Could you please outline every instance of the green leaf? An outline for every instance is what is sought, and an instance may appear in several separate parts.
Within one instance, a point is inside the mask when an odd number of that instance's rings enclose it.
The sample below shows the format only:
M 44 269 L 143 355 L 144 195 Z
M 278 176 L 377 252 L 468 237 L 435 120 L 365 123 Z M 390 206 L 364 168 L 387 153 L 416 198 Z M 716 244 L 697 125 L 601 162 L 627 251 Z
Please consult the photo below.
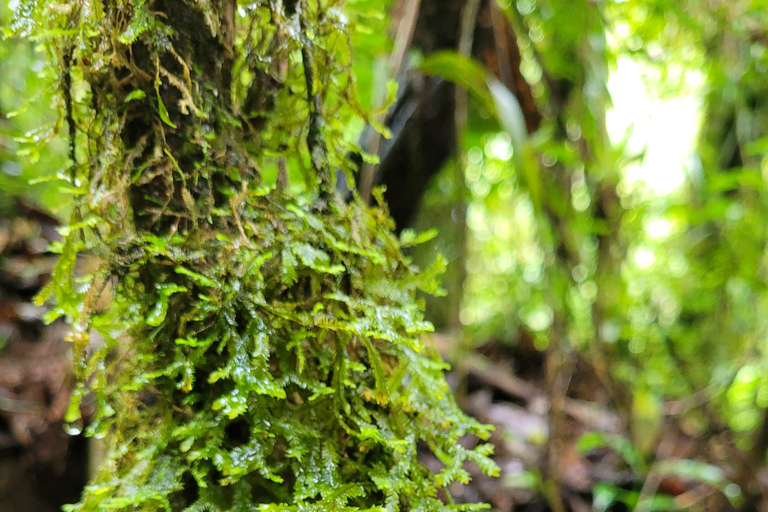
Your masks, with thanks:
M 389 400 L 389 395 L 387 387 L 387 381 L 383 363 L 379 354 L 371 342 L 367 337 L 360 337 L 361 340 L 366 348 L 373 372 L 376 386 L 377 401 L 381 404 L 386 404 Z
M 161 299 L 157 301 L 152 309 L 149 313 L 146 318 L 146 323 L 151 326 L 156 327 L 160 325 L 165 319 L 167 314 L 168 306 L 168 297 L 161 297 Z
M 177 266 L 174 271 L 178 274 L 185 275 L 191 278 L 196 282 L 201 285 L 205 287 L 214 288 L 219 288 L 220 286 L 217 282 L 203 275 L 193 271 L 181 266 Z
M 146 97 L 146 93 L 142 90 L 140 89 L 136 89 L 127 95 L 124 101 L 126 103 L 131 102 L 129 101 L 143 99 Z M 167 116 L 167 111 L 166 114 Z
M 495 107 L 494 111 L 501 125 L 510 136 L 513 152 L 513 156 L 516 168 L 521 174 L 528 188 L 530 197 L 536 208 L 540 207 L 542 199 L 542 183 L 537 159 L 529 143 L 523 111 L 516 96 L 503 84 L 490 75 L 487 82 Z
M 623 490 L 612 484 L 598 483 L 593 487 L 593 508 L 595 512 L 605 512 L 616 502 L 619 495 Z
M 623 437 L 602 433 L 604 432 L 588 432 L 580 437 L 576 444 L 576 448 L 580 453 L 584 454 L 596 448 L 605 447 L 611 448 L 621 455 L 638 476 L 644 476 L 648 473 L 641 456 L 629 440 Z
M 455 51 L 443 51 L 433 53 L 424 59 L 420 67 L 425 73 L 440 76 L 464 88 L 482 104 L 485 109 L 494 114 L 505 131 L 509 133 L 514 151 L 513 155 L 516 167 L 522 172 L 535 206 L 540 205 L 542 189 L 536 157 L 530 147 L 523 111 L 516 96 L 502 83 L 492 75 L 478 62 Z
M 656 464 L 655 468 L 660 474 L 667 475 L 673 475 L 685 478 L 695 479 L 700 482 L 709 484 L 722 489 L 728 482 L 722 469 L 716 466 L 702 462 L 686 459 L 678 460 L 663 460 Z
M 504 482 L 505 486 L 518 489 L 525 489 L 535 491 L 541 486 L 541 476 L 536 472 L 526 470 L 514 475 L 509 475 L 504 478 Z
M 177 127 L 171 120 L 168 112 L 162 100 L 161 96 L 159 92 L 159 86 L 156 85 L 157 92 L 158 106 L 158 113 L 162 121 L 172 128 L 176 129 Z
M 418 234 L 414 229 L 406 228 L 400 233 L 400 245 L 403 247 L 411 247 L 425 243 L 435 238 L 438 234 L 438 230 L 433 228 Z
M 303 264 L 310 268 L 321 272 L 335 275 L 343 273 L 346 268 L 341 264 L 330 265 L 330 256 L 325 252 L 307 243 L 300 243 L 293 246 L 293 251 L 299 258 Z
M 437 51 L 425 57 L 420 66 L 422 71 L 427 74 L 439 76 L 456 84 L 468 91 L 490 112 L 495 112 L 495 103 L 488 86 L 488 72 L 478 62 L 455 51 Z
M 515 154 L 523 155 L 523 147 L 527 138 L 527 131 L 523 111 L 516 96 L 502 83 L 493 77 L 487 76 L 487 86 L 493 100 L 494 110 L 501 124 L 511 137 Z

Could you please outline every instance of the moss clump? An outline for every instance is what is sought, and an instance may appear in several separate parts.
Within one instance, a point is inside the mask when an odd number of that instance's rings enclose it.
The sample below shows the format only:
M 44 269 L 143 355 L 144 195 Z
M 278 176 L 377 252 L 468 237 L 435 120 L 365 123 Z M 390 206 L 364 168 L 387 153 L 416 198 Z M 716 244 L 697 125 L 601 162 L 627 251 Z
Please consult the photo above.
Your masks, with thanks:
M 313 510 L 454 510 L 468 508 L 451 504 L 447 485 L 469 479 L 462 463 L 469 459 L 493 473 L 489 444 L 467 451 L 456 442 L 467 433 L 486 438 L 488 429 L 460 413 L 443 378 L 444 364 L 425 350 L 421 337 L 431 326 L 423 320 L 417 291 L 435 292 L 441 262 L 419 274 L 400 250 L 414 235 L 398 240 L 385 208 L 342 202 L 334 191 L 332 169 L 351 170 L 343 132 L 351 115 L 361 115 L 350 74 L 347 24 L 357 14 L 336 0 L 255 1 L 237 5 L 234 1 L 126 0 L 115 2 L 30 2 L 22 4 L 14 29 L 46 40 L 61 66 L 62 118 L 70 125 L 70 183 L 76 194 L 75 208 L 53 284 L 40 297 L 56 296 L 56 314 L 69 316 L 81 384 L 70 415 L 76 419 L 80 398 L 90 391 L 97 398 L 98 412 L 90 433 L 109 436 L 109 458 L 74 510 L 188 511 Z M 85 250 L 96 251 L 104 264 L 88 278 L 73 278 L 76 255 Z M 436 475 L 418 461 L 419 443 L 431 449 L 446 466 Z M 108 282 L 115 297 L 106 311 L 94 312 Z M 88 337 L 94 327 L 106 340 L 98 345 Z M 449 504 L 437 497 L 442 489 Z

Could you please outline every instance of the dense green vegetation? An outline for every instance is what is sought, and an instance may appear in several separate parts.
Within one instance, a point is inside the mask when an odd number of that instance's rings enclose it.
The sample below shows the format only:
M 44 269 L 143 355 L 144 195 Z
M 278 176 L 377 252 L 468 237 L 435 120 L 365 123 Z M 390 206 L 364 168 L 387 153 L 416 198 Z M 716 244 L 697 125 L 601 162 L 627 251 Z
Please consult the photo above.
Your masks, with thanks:
M 601 7 L 579 2 L 537 1 L 503 5 L 513 22 L 524 58 L 522 72 L 531 82 L 545 118 L 542 127 L 520 144 L 512 129 L 499 133 L 478 122 L 467 138 L 469 160 L 465 172 L 468 201 L 469 253 L 465 262 L 468 276 L 462 310 L 465 337 L 474 348 L 491 339 L 521 340 L 520 332 L 533 334 L 537 348 L 547 351 L 547 380 L 554 411 L 557 394 L 569 393 L 558 381 L 571 379 L 577 361 L 583 356 L 628 422 L 626 434 L 638 456 L 651 463 L 666 456 L 657 450 L 672 425 L 702 441 L 692 452 L 720 465 L 738 486 L 728 491 L 746 511 L 765 495 L 754 479 L 766 456 L 765 378 L 765 266 L 766 218 L 764 102 L 760 91 L 765 81 L 765 8 L 759 1 L 712 4 L 641 1 L 606 3 Z M 607 70 L 630 58 L 642 68 L 649 87 L 657 96 L 694 95 L 701 99 L 700 129 L 692 163 L 687 169 L 670 169 L 670 182 L 680 173 L 686 179 L 663 195 L 629 175 L 638 156 L 625 141 L 611 142 L 606 128 Z M 510 157 L 533 150 L 539 160 L 522 163 Z M 716 456 L 712 451 L 722 443 L 735 444 Z M 434 207 L 445 203 L 438 195 L 427 198 Z M 445 175 L 441 187 L 450 188 L 454 182 Z M 516 121 L 499 116 L 502 127 Z M 673 413 L 665 407 L 679 399 Z M 567 93 L 558 98 L 565 80 Z
M 525 481 L 554 511 L 569 510 L 568 446 L 585 456 L 607 449 L 621 455 L 632 477 L 622 482 L 596 478 L 590 483 L 594 508 L 686 509 L 661 482 L 666 474 L 684 475 L 723 498 L 717 505 L 695 499 L 693 508 L 754 510 L 768 495 L 759 477 L 768 449 L 766 242 L 768 220 L 766 86 L 768 75 L 768 8 L 759 1 L 714 2 L 549 0 L 420 2 L 423 14 L 461 12 L 449 49 L 431 43 L 430 24 L 419 18 L 412 41 L 404 2 L 342 1 L 166 2 L 19 2 L 13 24 L 7 9 L 0 15 L 9 37 L 0 47 L 0 90 L 0 195 L 27 194 L 70 219 L 53 283 L 39 300 L 54 299 L 53 313 L 72 322 L 77 376 L 81 382 L 67 420 L 78 430 L 80 399 L 99 403 L 88 433 L 109 439 L 111 455 L 75 510 L 445 510 L 460 508 L 447 491 L 452 481 L 467 482 L 472 461 L 494 474 L 488 444 L 466 450 L 457 441 L 467 433 L 486 439 L 489 430 L 459 410 L 442 375 L 446 367 L 431 349 L 422 312 L 454 341 L 444 353 L 455 365 L 461 393 L 476 384 L 465 379 L 471 362 L 513 364 L 488 348 L 502 345 L 547 399 L 547 429 L 535 467 L 526 467 Z M 346 198 L 336 180 L 356 181 L 359 159 L 375 164 L 377 146 L 358 136 L 366 124 L 395 139 L 403 125 L 385 120 L 385 110 L 428 75 L 463 86 L 448 107 L 458 112 L 444 139 L 453 153 L 425 193 L 414 226 L 439 233 L 433 240 L 407 228 L 397 236 L 380 190 L 371 207 L 355 193 Z M 667 156 L 652 161 L 677 185 L 655 190 L 636 138 L 611 130 L 611 76 L 630 63 L 654 98 L 694 97 L 700 106 L 689 163 Z M 591 432 L 575 427 L 566 405 L 572 399 L 588 400 L 622 418 L 618 432 Z M 77 254 L 94 253 L 102 262 L 93 274 L 75 276 Z M 435 455 L 442 469 L 428 469 L 418 451 Z M 61 179 L 26 188 L 27 180 L 58 174 Z M 502 477 L 497 485 L 504 492 L 521 484 Z M 412 46 L 401 64 L 396 57 L 400 45 Z M 436 284 L 443 269 L 447 298 Z M 107 308 L 101 294 L 115 296 Z
M 421 335 L 431 329 L 418 308 L 417 291 L 436 292 L 435 267 L 418 274 L 400 248 L 419 241 L 411 231 L 396 239 L 384 208 L 366 206 L 358 199 L 343 204 L 334 186 L 334 169 L 349 170 L 344 132 L 348 117 L 361 114 L 348 69 L 347 15 L 360 22 L 364 13 L 342 13 L 342 4 L 257 2 L 239 9 L 234 4 L 134 3 L 87 5 L 43 2 L 22 4 L 13 26 L 17 33 L 44 40 L 59 66 L 63 121 L 68 126 L 69 166 L 65 174 L 76 200 L 52 281 L 36 300 L 56 299 L 50 320 L 64 314 L 71 319 L 76 374 L 79 379 L 67 420 L 77 424 L 82 396 L 92 391 L 98 403 L 88 431 L 108 438 L 108 457 L 76 510 L 260 510 L 452 510 L 460 508 L 437 499 L 437 491 L 469 477 L 461 464 L 469 459 L 494 473 L 488 444 L 465 450 L 457 440 L 468 433 L 486 438 L 488 429 L 459 411 L 441 374 L 445 365 L 426 352 Z M 444 462 L 446 468 L 433 475 L 416 457 L 422 442 Z M 102 261 L 91 275 L 76 275 L 76 257 L 88 250 Z M 96 312 L 96 304 L 109 283 L 115 296 L 105 312 Z M 102 335 L 103 342 L 92 342 L 92 328 Z

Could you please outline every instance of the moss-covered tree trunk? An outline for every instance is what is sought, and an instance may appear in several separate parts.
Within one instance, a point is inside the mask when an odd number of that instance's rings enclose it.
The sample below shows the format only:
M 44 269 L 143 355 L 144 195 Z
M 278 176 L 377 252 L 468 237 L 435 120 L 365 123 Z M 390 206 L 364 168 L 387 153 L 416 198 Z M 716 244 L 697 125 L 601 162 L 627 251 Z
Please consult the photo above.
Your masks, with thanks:
M 350 170 L 343 132 L 351 115 L 364 115 L 356 103 L 346 28 L 365 19 L 337 0 L 229 1 L 136 0 L 112 2 L 28 2 L 21 7 L 15 29 L 47 39 L 61 69 L 62 113 L 70 128 L 71 184 L 76 194 L 75 210 L 52 286 L 41 297 L 56 296 L 57 312 L 73 321 L 72 338 L 81 385 L 68 419 L 77 422 L 79 400 L 95 398 L 99 411 L 89 433 L 108 438 L 109 453 L 102 469 L 74 510 L 454 510 L 447 485 L 469 478 L 461 463 L 468 459 L 493 472 L 486 445 L 468 451 L 456 443 L 463 434 L 486 435 L 486 429 L 459 412 L 442 377 L 443 364 L 427 352 L 421 337 L 430 325 L 423 321 L 416 291 L 435 292 L 435 267 L 419 275 L 401 252 L 402 245 L 416 241 L 411 234 L 396 239 L 387 211 L 335 196 L 331 170 Z M 84 250 L 97 250 L 104 264 L 91 276 L 73 278 L 75 255 Z M 446 466 L 434 475 L 417 460 L 419 443 L 431 449 Z M 96 313 L 96 304 L 106 289 L 115 296 L 107 310 Z M 104 334 L 105 344 L 90 341 L 92 328 Z

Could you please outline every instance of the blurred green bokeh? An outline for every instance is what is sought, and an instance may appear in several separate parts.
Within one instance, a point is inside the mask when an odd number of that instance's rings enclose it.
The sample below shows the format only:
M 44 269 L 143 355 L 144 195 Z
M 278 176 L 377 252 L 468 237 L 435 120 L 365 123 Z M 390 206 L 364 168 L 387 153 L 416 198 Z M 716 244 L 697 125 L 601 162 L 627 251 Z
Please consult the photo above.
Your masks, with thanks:
M 4 37 L 4 33 L 0 33 L 0 207 L 10 207 L 9 195 L 21 196 L 38 202 L 55 213 L 65 214 L 67 201 L 61 190 L 62 182 L 58 180 L 46 181 L 67 168 L 66 148 L 57 122 L 59 102 L 54 96 L 56 75 L 43 49 L 14 37 Z M 0 27 L 8 27 L 12 19 L 12 12 L 8 0 L 0 0 Z

